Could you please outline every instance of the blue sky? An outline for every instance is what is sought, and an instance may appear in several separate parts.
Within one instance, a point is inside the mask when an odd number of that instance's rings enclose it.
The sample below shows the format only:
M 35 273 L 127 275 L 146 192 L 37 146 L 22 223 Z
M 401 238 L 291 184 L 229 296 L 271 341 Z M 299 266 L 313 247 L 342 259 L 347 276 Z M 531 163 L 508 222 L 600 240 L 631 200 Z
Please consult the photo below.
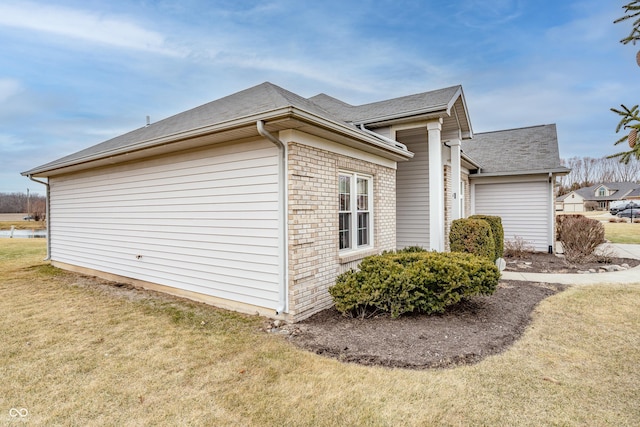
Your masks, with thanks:
M 562 157 L 583 156 L 601 157 L 619 151 L 612 144 L 616 140 L 615 127 L 619 119 L 608 108 L 640 103 L 640 71 L 634 59 L 638 47 L 618 43 L 630 30 L 630 23 L 612 24 L 621 14 L 624 1 L 580 0 L 322 0 L 264 0 L 142 0 L 22 1 L 3 0 L 0 4 L 0 192 L 44 192 L 43 187 L 19 175 L 26 170 L 144 125 L 148 114 L 153 122 L 268 80 L 305 97 L 325 93 L 355 105 L 462 84 L 475 133 L 556 122 Z

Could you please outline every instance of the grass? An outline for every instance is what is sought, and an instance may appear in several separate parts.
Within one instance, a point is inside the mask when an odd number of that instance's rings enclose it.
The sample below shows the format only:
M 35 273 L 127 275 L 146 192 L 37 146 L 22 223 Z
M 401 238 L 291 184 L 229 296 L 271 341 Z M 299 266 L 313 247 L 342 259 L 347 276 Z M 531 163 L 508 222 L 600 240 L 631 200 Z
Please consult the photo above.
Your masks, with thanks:
M 0 221 L 0 230 L 9 230 L 13 225 L 17 229 L 40 230 L 46 228 L 46 222 L 42 221 L 29 221 L 19 220 L 17 221 Z
M 580 212 L 579 214 L 590 218 L 602 220 L 605 230 L 605 238 L 613 243 L 636 244 L 640 244 L 640 223 L 623 222 L 619 223 L 614 223 L 608 222 L 606 218 L 608 212 L 598 211 L 592 211 L 588 212 Z M 559 215 L 567 215 L 573 213 L 562 213 L 558 212 Z M 615 217 L 609 216 L 609 218 L 617 218 Z
M 605 228 L 605 238 L 614 243 L 640 244 L 640 223 L 613 223 L 605 222 L 603 224 Z
M 4 239 L 0 241 L 0 379 L 0 423 L 11 424 L 10 408 L 27 408 L 26 421 L 36 425 L 234 425 L 251 426 L 420 425 L 534 426 L 547 425 L 579 426 L 586 425 L 619 426 L 640 424 L 640 369 L 640 285 L 575 287 L 541 302 L 530 328 L 510 350 L 475 365 L 445 370 L 418 371 L 394 370 L 345 364 L 296 349 L 282 337 L 262 333 L 263 319 L 223 311 L 199 304 L 145 292 L 126 291 L 102 285 L 99 280 L 61 271 L 43 263 L 44 242 L 30 239 Z

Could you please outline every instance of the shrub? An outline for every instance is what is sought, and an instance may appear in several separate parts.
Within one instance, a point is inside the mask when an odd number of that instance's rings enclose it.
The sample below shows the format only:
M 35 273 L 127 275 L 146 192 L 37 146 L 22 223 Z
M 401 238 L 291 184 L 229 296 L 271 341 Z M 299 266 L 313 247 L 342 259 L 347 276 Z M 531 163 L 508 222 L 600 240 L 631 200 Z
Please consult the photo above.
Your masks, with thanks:
M 457 219 L 452 222 L 449 238 L 450 242 L 450 248 L 452 252 L 458 252 L 469 253 L 493 260 L 496 252 L 495 247 L 495 241 L 489 224 L 486 220 L 466 218 L 468 219 Z
M 557 241 L 561 241 L 560 235 L 565 221 L 574 219 L 579 218 L 584 218 L 584 216 L 579 214 L 567 214 L 565 215 L 557 215 L 556 218 L 556 239 Z
M 504 253 L 504 230 L 502 224 L 501 217 L 497 216 L 483 215 L 473 215 L 468 218 L 474 219 L 478 219 L 487 221 L 490 225 L 494 240 L 495 246 L 495 251 L 494 260 L 503 257 Z
M 514 239 L 505 241 L 505 248 L 504 255 L 505 257 L 520 258 L 524 257 L 528 253 L 534 252 L 534 247 L 530 242 L 526 241 L 520 236 L 514 236 Z
M 368 257 L 361 262 L 359 271 L 351 270 L 342 274 L 338 277 L 335 285 L 328 289 L 334 300 L 336 309 L 345 314 L 362 317 L 381 311 L 389 313 L 395 318 L 405 313 L 419 312 L 429 314 L 442 312 L 449 306 L 458 302 L 465 297 L 481 294 L 489 295 L 495 291 L 500 274 L 496 266 L 490 261 L 470 254 L 454 253 L 442 253 L 413 250 L 387 253 Z
M 421 252 L 425 252 L 425 249 L 419 246 L 408 246 L 410 247 L 406 247 L 398 251 L 398 253 L 408 253 Z
M 595 201 L 585 201 L 584 204 L 585 210 L 590 211 L 594 211 L 599 209 L 599 206 L 597 202 Z
M 605 242 L 604 237 L 605 233 L 603 224 L 599 221 L 594 219 L 590 219 L 580 215 L 575 216 L 565 216 L 563 219 L 556 222 L 558 239 L 562 244 L 566 259 L 571 262 L 588 262 L 594 259 L 596 247 Z

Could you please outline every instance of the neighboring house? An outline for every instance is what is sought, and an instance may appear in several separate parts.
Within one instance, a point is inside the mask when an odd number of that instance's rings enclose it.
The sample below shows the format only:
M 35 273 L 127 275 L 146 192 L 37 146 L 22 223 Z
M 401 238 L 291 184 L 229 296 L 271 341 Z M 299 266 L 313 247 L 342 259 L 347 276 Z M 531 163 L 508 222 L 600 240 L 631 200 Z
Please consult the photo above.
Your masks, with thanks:
M 585 203 L 585 199 L 581 195 L 574 191 L 556 198 L 556 211 L 573 212 L 582 212 L 586 211 Z
M 475 134 L 472 140 L 463 142 L 463 151 L 483 166 L 469 176 L 471 180 L 471 202 L 473 213 L 501 216 L 506 240 L 513 240 L 518 236 L 533 246 L 535 250 L 552 252 L 555 244 L 555 229 L 554 188 L 556 176 L 567 174 L 570 170 L 560 165 L 556 127 L 554 124 Z
M 458 86 L 354 107 L 324 94 L 307 99 L 266 82 L 112 139 L 23 173 L 32 179 L 47 177 L 49 221 L 48 255 L 54 266 L 129 282 L 236 310 L 299 321 L 333 304 L 327 291 L 340 273 L 356 267 L 364 256 L 413 245 L 439 251 L 446 250 L 447 232 L 453 220 L 475 212 L 505 214 L 508 233 L 524 235 L 539 220 L 545 223 L 554 209 L 541 213 L 533 206 L 543 199 L 539 177 L 545 175 L 545 188 L 550 187 L 556 173 L 568 172 L 559 166 L 555 126 L 482 134 L 474 139 L 462 87 Z M 504 198 L 504 213 L 493 204 L 492 184 Z M 522 203 L 528 220 L 515 220 L 518 209 L 508 206 Z M 553 239 L 550 230 L 537 247 L 544 251 Z M 510 147 L 526 139 L 529 149 Z
M 640 200 L 640 184 L 638 187 L 626 196 L 626 199 L 631 200 Z
M 566 212 L 584 212 L 591 209 L 609 210 L 611 202 L 637 197 L 637 191 L 640 190 L 640 184 L 632 182 L 611 182 L 607 183 L 598 183 L 591 186 L 578 189 L 556 198 L 557 209 Z

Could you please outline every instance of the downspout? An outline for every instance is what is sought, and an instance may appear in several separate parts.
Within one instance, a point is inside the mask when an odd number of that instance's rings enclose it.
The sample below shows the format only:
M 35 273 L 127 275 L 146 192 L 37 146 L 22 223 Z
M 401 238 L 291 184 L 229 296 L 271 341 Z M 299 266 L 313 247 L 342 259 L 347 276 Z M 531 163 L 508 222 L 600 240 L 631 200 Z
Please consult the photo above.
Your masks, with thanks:
M 281 280 L 279 294 L 279 302 L 275 314 L 280 315 L 287 310 L 287 271 L 288 259 L 287 236 L 287 200 L 286 196 L 287 192 L 286 171 L 286 146 L 282 141 L 266 130 L 264 121 L 258 120 L 256 123 L 258 133 L 277 146 L 279 150 L 279 172 L 278 181 L 280 185 L 278 200 L 279 208 L 279 221 L 281 229 L 279 238 L 281 249 L 281 259 L 280 274 Z
M 555 251 L 555 243 L 556 239 L 555 232 L 555 207 L 554 184 L 554 180 L 553 173 L 549 172 L 548 176 L 549 176 L 550 205 L 550 239 L 548 247 L 548 253 L 552 255 Z
M 360 124 L 359 128 L 366 133 L 371 135 L 395 147 L 401 148 L 406 151 L 408 151 L 407 146 L 395 140 L 386 137 L 382 135 L 368 129 L 362 124 Z
M 28 175 L 28 178 L 32 181 L 42 184 L 46 186 L 45 210 L 46 220 L 46 230 L 47 250 L 46 257 L 43 261 L 49 261 L 51 258 L 51 243 L 50 210 L 50 187 L 48 182 L 41 181 L 36 179 L 31 176 L 33 175 Z

